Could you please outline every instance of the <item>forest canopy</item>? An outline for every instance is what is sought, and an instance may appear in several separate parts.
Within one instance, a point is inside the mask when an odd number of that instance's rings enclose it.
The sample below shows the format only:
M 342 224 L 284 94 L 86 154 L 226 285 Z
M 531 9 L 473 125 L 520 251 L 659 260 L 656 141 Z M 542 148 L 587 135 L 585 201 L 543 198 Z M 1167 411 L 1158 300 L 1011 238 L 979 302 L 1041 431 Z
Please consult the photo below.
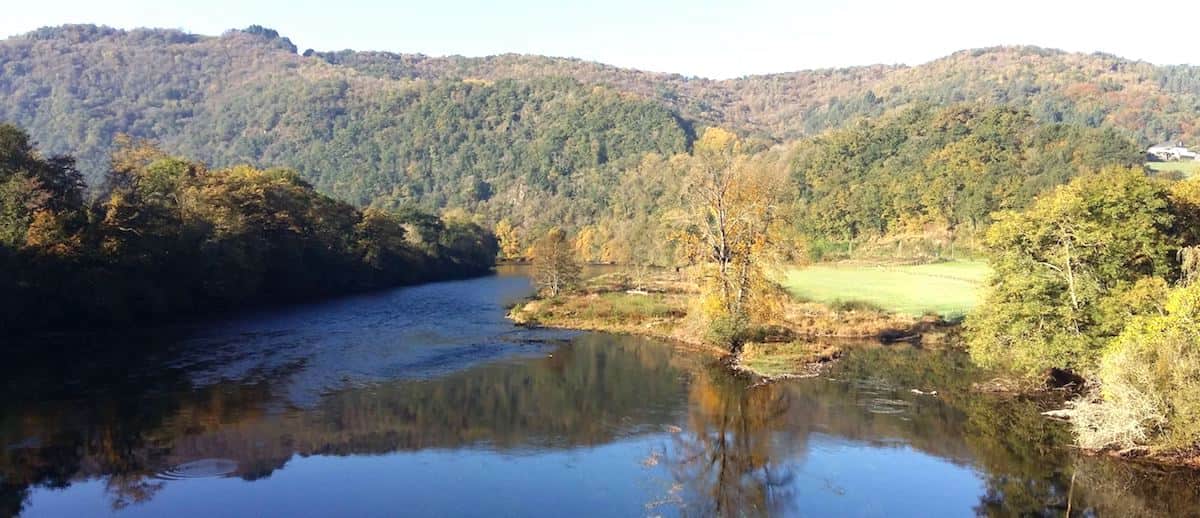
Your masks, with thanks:
M 1134 165 L 1147 143 L 1197 138 L 1200 76 L 1195 67 L 1162 67 L 1100 54 L 1082 55 L 1032 47 L 1004 47 L 965 51 L 919 66 L 878 66 L 806 71 L 719 81 L 622 69 L 579 60 L 515 55 L 474 58 L 348 51 L 303 51 L 278 32 L 260 25 L 214 37 L 159 29 L 120 30 L 88 24 L 47 28 L 0 42 L 0 119 L 25 127 L 48 154 L 73 154 L 92 192 L 100 187 L 118 133 L 154 140 L 170 153 L 195 158 L 219 169 L 245 163 L 258 168 L 288 167 L 321 192 L 360 207 L 438 211 L 457 207 L 494 224 L 505 218 L 516 229 L 522 249 L 554 225 L 567 231 L 631 235 L 625 243 L 591 251 L 597 256 L 629 257 L 628 249 L 651 238 L 629 228 L 657 199 L 638 200 L 634 218 L 623 205 L 637 174 L 678 182 L 678 171 L 662 173 L 674 156 L 689 153 L 696 136 L 713 125 L 731 130 L 757 151 L 800 141 L 792 172 L 800 191 L 800 219 L 805 229 L 836 240 L 904 231 L 926 226 L 973 230 L 985 225 L 990 210 L 1024 207 L 1040 190 L 1063 183 L 1084 169 Z M 669 197 L 675 186 L 642 181 L 642 188 Z M 812 216 L 826 211 L 835 216 L 827 223 Z
M 318 193 L 293 170 L 239 166 L 217 169 L 166 154 L 147 142 L 121 139 L 100 193 L 92 202 L 84 198 L 82 177 L 69 156 L 45 157 L 32 147 L 28 135 L 12 125 L 0 125 L 0 328 L 11 330 L 114 325 L 146 318 L 165 318 L 252 303 L 285 301 L 486 272 L 494 262 L 498 245 L 489 231 L 467 218 L 440 218 L 413 210 L 397 213 L 373 209 L 362 210 Z
M 799 201 L 797 224 L 810 235 L 843 240 L 899 234 L 919 234 L 937 230 L 974 233 L 989 224 L 991 212 L 1025 207 L 1040 193 L 1081 174 L 1112 166 L 1136 166 L 1144 157 L 1136 144 L 1113 129 L 1040 122 L 1027 111 L 1006 107 L 957 105 L 943 108 L 920 106 L 802 141 L 793 150 L 790 170 Z

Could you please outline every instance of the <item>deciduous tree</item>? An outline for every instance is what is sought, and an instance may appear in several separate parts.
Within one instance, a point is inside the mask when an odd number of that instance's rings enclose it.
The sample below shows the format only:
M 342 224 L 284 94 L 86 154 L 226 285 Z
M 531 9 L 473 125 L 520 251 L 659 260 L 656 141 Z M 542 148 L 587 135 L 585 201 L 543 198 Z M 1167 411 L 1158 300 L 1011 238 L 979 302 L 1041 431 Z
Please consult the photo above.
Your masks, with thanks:
M 696 144 L 693 168 L 687 179 L 685 209 L 673 216 L 681 228 L 680 236 L 694 261 L 698 262 L 703 272 L 705 293 L 703 307 L 705 316 L 712 324 L 711 340 L 729 345 L 735 352 L 740 350 L 741 336 L 749 323 L 768 309 L 771 293 L 770 268 L 774 261 L 782 214 L 783 170 L 763 157 L 750 158 L 742 154 L 738 138 L 730 132 L 719 128 L 709 128 Z
M 502 219 L 494 226 L 494 232 L 499 244 L 500 258 L 506 260 L 516 260 L 521 258 L 521 244 L 519 235 L 517 230 L 508 219 Z
M 1108 339 L 1120 332 L 1129 314 L 1114 300 L 1148 277 L 1174 278 L 1174 256 L 1180 244 L 1171 231 L 1174 220 L 1169 203 L 1167 187 L 1136 169 L 1114 169 L 1081 177 L 1040 197 L 1026 212 L 1002 212 L 986 235 L 993 274 L 984 303 L 968 317 L 967 326 L 971 356 L 985 366 L 1007 368 L 1030 375 L 1052 367 L 1090 372 L 1096 365 L 1100 351 Z
M 557 227 L 552 229 L 535 244 L 532 257 L 535 283 L 539 292 L 544 296 L 555 297 L 573 289 L 578 283 L 580 279 L 580 267 L 574 255 L 572 245 L 565 232 Z

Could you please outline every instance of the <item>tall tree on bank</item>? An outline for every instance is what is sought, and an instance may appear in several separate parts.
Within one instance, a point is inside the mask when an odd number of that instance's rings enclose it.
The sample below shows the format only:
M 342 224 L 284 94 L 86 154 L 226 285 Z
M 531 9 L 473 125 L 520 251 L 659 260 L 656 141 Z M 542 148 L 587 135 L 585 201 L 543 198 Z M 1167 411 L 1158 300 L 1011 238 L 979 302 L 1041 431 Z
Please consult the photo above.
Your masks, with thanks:
M 505 260 L 516 260 L 521 258 L 521 247 L 520 238 L 517 230 L 508 219 L 501 219 L 494 227 L 493 231 L 497 239 L 500 252 L 499 258 Z
M 1000 212 L 985 238 L 994 272 L 984 304 L 967 318 L 968 343 L 972 357 L 986 367 L 999 367 L 1031 375 L 1053 367 L 1088 373 L 1095 368 L 1105 342 L 1117 335 L 1133 315 L 1152 310 L 1167 289 L 1165 279 L 1174 279 L 1174 259 L 1180 244 L 1172 232 L 1175 218 L 1166 185 L 1133 168 L 1108 170 L 1081 177 L 1040 197 L 1026 212 Z
M 783 209 L 782 196 L 785 180 L 783 168 L 772 163 L 769 156 L 748 157 L 742 154 L 740 140 L 730 132 L 716 127 L 707 129 L 695 146 L 693 167 L 686 181 L 685 210 L 672 216 L 682 224 L 682 237 L 690 259 L 701 266 L 703 279 L 703 316 L 710 324 L 709 341 L 729 346 L 734 353 L 739 352 L 745 330 L 752 322 L 769 311 L 773 283 L 769 279 L 769 270 L 774 261 Z
M 572 244 L 564 231 L 559 228 L 553 228 L 534 245 L 533 254 L 533 261 L 534 277 L 539 293 L 544 296 L 555 297 L 568 291 L 577 286 L 580 279 L 580 266 L 575 258 Z

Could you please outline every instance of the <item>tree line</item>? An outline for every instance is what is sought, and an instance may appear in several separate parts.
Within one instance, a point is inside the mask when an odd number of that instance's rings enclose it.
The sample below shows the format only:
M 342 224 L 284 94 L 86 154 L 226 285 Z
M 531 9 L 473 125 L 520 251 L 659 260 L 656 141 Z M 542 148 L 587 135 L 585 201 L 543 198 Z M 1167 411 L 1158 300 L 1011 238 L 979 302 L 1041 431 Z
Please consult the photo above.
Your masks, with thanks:
M 841 128 L 865 118 L 874 118 L 898 109 L 922 104 L 947 105 L 973 103 L 1011 106 L 1031 113 L 1038 121 L 1096 127 L 1116 127 L 1144 144 L 1173 139 L 1193 140 L 1199 136 L 1193 117 L 1200 94 L 1200 66 L 1160 66 L 1099 53 L 1082 54 L 1029 46 L 967 49 L 919 66 L 870 66 L 796 71 L 723 80 L 644 72 L 575 59 L 511 54 L 483 57 L 445 57 L 365 51 L 311 52 L 312 56 L 377 77 L 393 79 L 508 78 L 572 77 L 586 84 L 603 84 L 650 99 L 703 126 L 721 126 L 747 136 L 785 142 Z
M 1080 375 L 1088 383 L 1073 406 L 1072 419 L 1081 444 L 1090 448 L 1150 447 L 1159 454 L 1193 450 L 1200 440 L 1200 286 L 1196 281 L 1199 268 L 1200 178 L 1177 181 L 1151 177 L 1139 168 L 1113 168 L 1081 176 L 1042 195 L 1026 210 L 999 212 L 984 241 L 994 272 L 983 304 L 966 320 L 967 344 L 973 359 L 981 365 L 1014 374 L 1026 380 L 1039 381 L 1055 369 Z
M 938 226 L 964 230 L 985 226 L 990 211 L 1022 207 L 1038 193 L 1084 170 L 1139 162 L 1138 146 L 1154 140 L 1191 138 L 1198 76 L 1193 67 L 1158 67 L 1101 55 L 1080 55 L 1034 48 L 1000 48 L 961 52 L 921 67 L 874 67 L 811 71 L 719 81 L 627 70 L 574 60 L 511 55 L 482 58 L 441 58 L 372 52 L 304 52 L 273 30 L 257 26 L 212 37 L 155 29 L 122 30 L 84 25 L 48 28 L 0 42 L 0 118 L 25 126 L 48 153 L 72 153 L 93 189 L 101 183 L 116 134 L 157 140 L 165 149 L 221 167 L 243 164 L 289 167 L 322 192 L 354 204 L 389 209 L 413 206 L 432 212 L 457 207 L 496 223 L 506 218 L 521 237 L 522 253 L 553 225 L 592 236 L 588 254 L 598 260 L 630 261 L 645 248 L 661 248 L 641 230 L 657 225 L 645 215 L 676 195 L 681 172 L 676 156 L 689 154 L 697 135 L 709 126 L 727 127 L 757 151 L 799 140 L 791 172 L 800 196 L 803 229 L 837 241 Z
M 237 166 L 212 170 L 200 162 L 170 156 L 144 140 L 121 139 L 97 196 L 86 198 L 82 176 L 69 156 L 45 157 L 34 148 L 27 134 L 12 125 L 0 125 L 0 327 L 9 330 L 109 326 L 258 303 L 279 302 L 487 272 L 498 252 L 494 236 L 481 225 L 460 213 L 443 218 L 416 210 L 359 209 L 319 193 L 293 170 Z

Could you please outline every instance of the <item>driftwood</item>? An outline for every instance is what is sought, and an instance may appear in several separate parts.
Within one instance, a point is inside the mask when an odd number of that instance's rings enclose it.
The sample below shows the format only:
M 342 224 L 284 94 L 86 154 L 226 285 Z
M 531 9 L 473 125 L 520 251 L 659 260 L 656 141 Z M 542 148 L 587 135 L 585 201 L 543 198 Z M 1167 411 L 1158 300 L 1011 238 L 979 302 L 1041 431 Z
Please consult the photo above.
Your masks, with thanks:
M 1073 415 L 1073 411 L 1069 409 L 1061 409 L 1057 410 L 1053 410 L 1042 412 L 1041 415 L 1051 418 L 1065 421 L 1069 421 Z

